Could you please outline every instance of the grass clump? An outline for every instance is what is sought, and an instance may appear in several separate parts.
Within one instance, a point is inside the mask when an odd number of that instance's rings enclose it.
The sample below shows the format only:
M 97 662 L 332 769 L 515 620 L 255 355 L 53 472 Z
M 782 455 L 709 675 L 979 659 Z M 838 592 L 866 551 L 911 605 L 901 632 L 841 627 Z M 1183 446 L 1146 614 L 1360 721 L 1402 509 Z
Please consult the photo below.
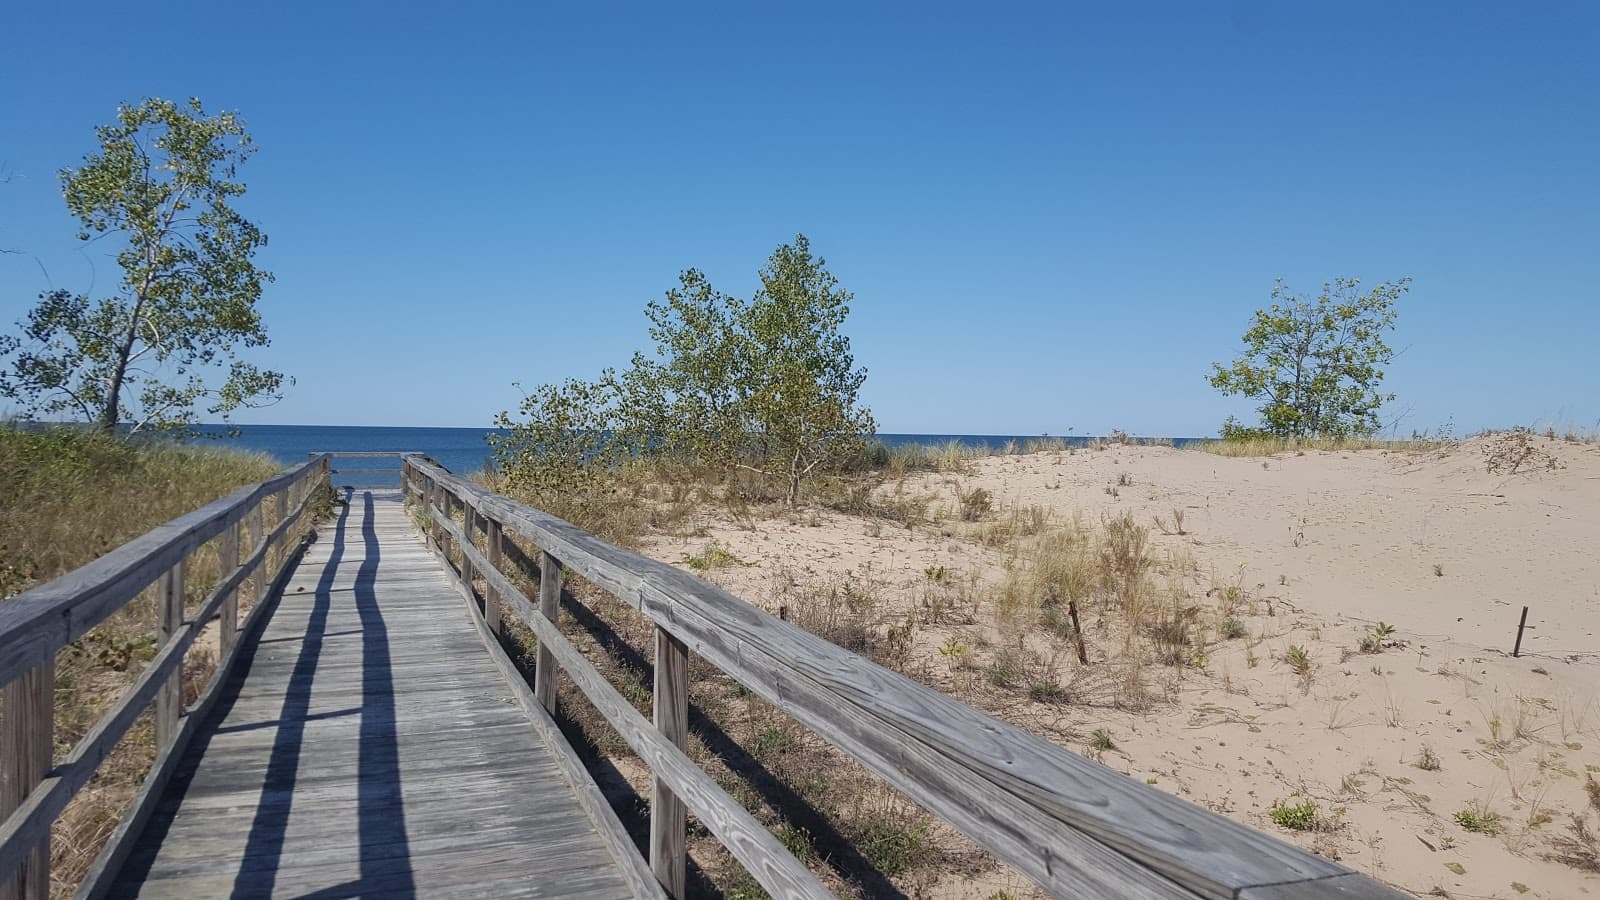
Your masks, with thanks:
M 701 554 L 687 557 L 686 562 L 691 568 L 702 572 L 729 566 L 738 566 L 749 565 L 734 554 L 726 547 L 714 541 L 709 543 Z
M 1453 817 L 1456 823 L 1466 831 L 1488 835 L 1497 834 L 1501 829 L 1501 816 L 1479 805 L 1475 805 L 1458 811 Z
M 1421 748 L 1417 759 L 1414 764 L 1416 768 L 1426 771 L 1437 771 L 1442 768 L 1442 764 L 1436 753 L 1430 745 L 1424 744 Z
M 1315 831 L 1321 824 L 1318 805 L 1309 799 L 1295 804 L 1290 804 L 1280 800 L 1273 805 L 1268 814 L 1273 822 L 1286 830 L 1297 831 Z
M 1294 438 L 1255 435 L 1246 437 L 1189 443 L 1185 448 L 1227 457 L 1263 457 L 1286 453 L 1299 453 L 1307 451 L 1347 452 L 1369 450 L 1380 450 L 1404 452 L 1424 452 L 1441 448 L 1447 444 L 1445 440 L 1421 437 L 1405 440 L 1383 440 L 1366 437 L 1320 438 Z

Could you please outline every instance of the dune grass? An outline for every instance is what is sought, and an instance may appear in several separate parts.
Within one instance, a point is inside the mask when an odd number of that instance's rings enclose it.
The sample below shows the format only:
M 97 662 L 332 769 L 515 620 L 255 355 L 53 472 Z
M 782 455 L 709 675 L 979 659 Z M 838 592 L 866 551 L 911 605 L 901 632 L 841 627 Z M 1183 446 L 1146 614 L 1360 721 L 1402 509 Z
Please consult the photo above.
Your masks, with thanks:
M 1370 450 L 1381 450 L 1403 452 L 1423 452 L 1441 448 L 1447 444 L 1445 440 L 1429 438 L 1416 438 L 1401 440 L 1386 440 L 1366 437 L 1320 438 L 1253 437 L 1234 439 L 1205 441 L 1188 444 L 1185 448 L 1227 457 L 1262 457 L 1285 453 L 1296 453 L 1310 451 L 1344 452 Z
M 73 570 L 153 528 L 243 486 L 272 476 L 281 467 L 267 455 L 233 451 L 222 445 L 131 442 L 78 429 L 28 429 L 0 424 L 0 598 L 7 598 Z M 156 651 L 156 610 L 148 591 L 56 655 L 55 740 L 58 758 L 77 743 L 137 676 Z M 148 712 L 130 731 L 53 826 L 52 896 L 69 896 L 117 824 L 155 758 L 154 731 Z M 213 541 L 190 557 L 186 581 L 186 608 L 198 604 L 218 578 L 218 559 Z M 203 641 L 190 650 L 185 665 L 186 702 L 191 702 L 216 665 L 215 651 Z

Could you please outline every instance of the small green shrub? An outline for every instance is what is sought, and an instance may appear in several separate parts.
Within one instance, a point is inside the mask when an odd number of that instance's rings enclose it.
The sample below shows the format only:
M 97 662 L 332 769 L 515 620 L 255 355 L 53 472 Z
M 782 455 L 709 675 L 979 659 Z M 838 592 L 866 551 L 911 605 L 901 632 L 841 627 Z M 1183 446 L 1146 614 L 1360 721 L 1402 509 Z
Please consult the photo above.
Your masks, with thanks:
M 1104 729 L 1096 729 L 1091 734 L 1088 746 L 1091 751 L 1096 754 L 1112 751 L 1117 749 L 1110 732 Z
M 1235 618 L 1228 618 L 1219 627 L 1219 632 L 1224 639 L 1234 639 L 1243 638 L 1248 636 L 1248 628 L 1244 623 Z
M 1294 831 L 1309 831 L 1317 829 L 1320 824 L 1318 805 L 1309 799 L 1296 804 L 1288 804 L 1280 800 L 1274 804 L 1268 814 L 1270 819 L 1282 828 Z
M 1454 820 L 1466 831 L 1489 835 L 1497 834 L 1501 829 L 1501 818 L 1499 814 L 1490 811 L 1478 804 L 1458 811 L 1454 816 Z

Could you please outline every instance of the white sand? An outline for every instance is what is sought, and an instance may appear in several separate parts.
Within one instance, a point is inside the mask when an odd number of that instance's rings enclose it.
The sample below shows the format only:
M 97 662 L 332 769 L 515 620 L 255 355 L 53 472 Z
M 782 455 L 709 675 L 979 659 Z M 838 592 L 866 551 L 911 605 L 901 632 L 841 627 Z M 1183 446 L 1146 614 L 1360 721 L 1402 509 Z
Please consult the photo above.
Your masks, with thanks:
M 1535 439 L 1540 455 L 1516 475 L 1485 471 L 1492 439 L 1478 438 L 1432 454 L 1313 453 L 1252 460 L 1146 446 L 975 460 L 968 475 L 913 475 L 901 490 L 936 495 L 951 509 L 956 485 L 990 489 L 998 510 L 1012 504 L 1047 507 L 1057 520 L 1132 512 L 1142 525 L 1184 509 L 1186 535 L 1151 533 L 1157 553 L 1192 554 L 1195 564 L 1182 586 L 1214 619 L 1220 585 L 1241 584 L 1248 598 L 1250 639 L 1207 640 L 1203 667 L 1149 666 L 1144 676 L 1162 697 L 1144 711 L 1118 709 L 1094 678 L 1113 669 L 1090 621 L 1091 667 L 1083 672 L 1069 655 L 1058 658 L 1061 682 L 1075 684 L 1076 702 L 1046 705 L 989 684 L 981 669 L 999 637 L 987 599 L 971 624 L 923 625 L 916 647 L 922 678 L 1080 752 L 1094 728 L 1109 731 L 1118 749 L 1103 754 L 1103 763 L 1420 895 L 1440 888 L 1457 897 L 1572 897 L 1600 894 L 1600 877 L 1545 858 L 1575 812 L 1600 831 L 1600 813 L 1589 807 L 1583 784 L 1600 760 L 1600 446 Z M 716 539 L 744 562 L 709 574 L 753 603 L 770 606 L 774 572 L 785 570 L 820 580 L 845 574 L 875 588 L 889 621 L 921 606 L 931 589 L 926 569 L 940 565 L 985 597 L 1004 576 L 1005 554 L 970 540 L 971 525 L 951 521 L 915 529 L 823 511 L 755 522 L 753 531 L 712 515 L 696 538 L 658 538 L 647 551 L 678 565 Z M 1310 798 L 1334 827 L 1317 833 L 1286 832 L 1266 816 L 1275 801 Z M 1501 815 L 1499 835 L 1465 831 L 1454 815 L 1476 804 Z M 1352 652 L 1377 619 L 1391 623 L 1399 644 L 1374 655 Z M 1316 664 L 1308 691 L 1281 658 L 1290 644 L 1304 645 Z M 952 640 L 972 645 L 974 670 L 957 672 L 936 649 Z M 1532 607 L 1521 659 L 1508 655 L 1522 604 Z M 1443 767 L 1429 772 L 1413 765 L 1426 743 Z M 935 894 L 956 897 L 975 890 L 971 882 L 950 881 Z M 1106 493 L 1123 473 L 1133 482 Z

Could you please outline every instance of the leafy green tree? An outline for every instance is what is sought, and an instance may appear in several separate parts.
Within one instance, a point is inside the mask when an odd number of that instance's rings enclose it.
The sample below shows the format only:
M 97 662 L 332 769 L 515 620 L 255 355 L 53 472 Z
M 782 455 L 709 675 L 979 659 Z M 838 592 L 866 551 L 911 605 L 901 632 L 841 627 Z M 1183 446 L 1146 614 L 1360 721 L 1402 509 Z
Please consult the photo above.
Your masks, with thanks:
M 860 453 L 865 439 L 876 431 L 870 411 L 858 405 L 858 396 L 867 374 L 864 368 L 856 368 L 848 337 L 840 331 L 854 295 L 839 288 L 837 278 L 827 271 L 824 259 L 812 256 L 808 239 L 802 234 L 791 244 L 778 246 L 759 275 L 763 285 L 751 303 L 739 310 L 738 320 L 743 334 L 741 366 L 746 424 L 759 441 L 758 470 L 784 478 L 788 505 L 796 504 L 801 481 L 819 468 Z
M 1395 328 L 1397 300 L 1410 289 L 1410 277 L 1382 283 L 1362 294 L 1359 279 L 1337 278 L 1313 298 L 1292 293 L 1280 278 L 1271 293 L 1271 307 L 1255 312 L 1253 323 L 1243 336 L 1245 352 L 1230 365 L 1214 364 L 1209 383 L 1226 395 L 1242 395 L 1260 401 L 1261 427 L 1255 430 L 1229 419 L 1222 430 L 1225 438 L 1261 433 L 1292 438 L 1323 437 L 1336 438 L 1374 433 L 1381 426 L 1377 411 L 1394 396 L 1378 390 L 1393 354 L 1384 336 Z
M 206 114 L 197 98 L 185 104 L 154 98 L 119 109 L 115 123 L 97 128 L 100 149 L 60 175 L 68 209 L 81 222 L 80 241 L 114 240 L 122 276 L 116 292 L 98 299 L 62 290 L 46 292 L 20 325 L 22 336 L 0 336 L 0 355 L 10 362 L 0 373 L 0 394 L 22 405 L 32 415 L 80 417 L 109 432 L 126 420 L 134 429 L 182 429 L 194 419 L 196 404 L 205 402 L 205 412 L 225 418 L 241 406 L 259 406 L 280 399 L 285 377 L 238 359 L 238 349 L 264 346 L 269 342 L 256 305 L 270 274 L 257 268 L 252 259 L 267 237 L 232 206 L 245 191 L 236 170 L 256 151 L 253 142 L 235 113 Z M 225 369 L 221 384 L 208 384 L 206 375 Z
M 549 496 L 561 494 L 564 485 L 580 491 L 593 487 L 599 474 L 641 459 L 674 459 L 748 470 L 783 481 L 787 503 L 795 505 L 804 479 L 855 456 L 876 427 L 870 413 L 857 400 L 867 372 L 855 366 L 848 337 L 841 332 L 852 299 L 800 234 L 792 244 L 780 245 L 760 271 L 761 288 L 749 302 L 717 291 L 698 269 L 682 272 L 677 286 L 646 307 L 654 353 L 636 352 L 627 371 L 604 373 L 598 381 L 542 386 L 525 399 L 518 420 L 503 412 L 498 422 L 509 434 L 494 439 L 496 461 L 511 484 Z

